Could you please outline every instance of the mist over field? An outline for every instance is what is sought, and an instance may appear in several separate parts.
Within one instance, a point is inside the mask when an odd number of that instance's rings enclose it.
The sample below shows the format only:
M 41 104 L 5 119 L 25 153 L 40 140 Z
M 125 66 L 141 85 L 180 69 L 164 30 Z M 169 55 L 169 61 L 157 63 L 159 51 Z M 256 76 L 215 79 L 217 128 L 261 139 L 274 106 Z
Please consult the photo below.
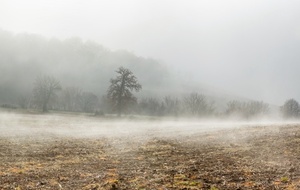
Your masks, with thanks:
M 62 114 L 36 115 L 17 113 L 2 112 L 0 115 L 1 122 L 0 123 L 1 137 L 8 137 L 23 138 L 21 137 L 40 138 L 66 137 L 85 138 L 95 138 L 104 137 L 108 138 L 117 137 L 136 137 L 140 140 L 145 141 L 152 137 L 156 137 L 177 138 L 202 133 L 222 130 L 226 130 L 251 127 L 256 126 L 267 126 L 272 125 L 275 132 L 277 126 L 288 124 L 285 121 L 264 121 L 248 122 L 242 121 L 238 122 L 219 120 L 212 120 L 184 119 L 179 119 L 175 120 L 171 118 L 167 119 L 158 119 L 154 120 L 150 118 L 124 118 L 120 120 L 112 119 L 95 118 L 87 115 L 70 115 Z M 297 124 L 297 122 L 289 122 L 289 124 Z
M 138 57 L 152 58 L 159 61 L 163 68 L 154 63 L 149 63 L 157 74 L 161 73 L 166 78 L 165 67 L 174 72 L 179 81 L 187 85 L 191 81 L 196 81 L 198 89 L 193 91 L 205 91 L 200 88 L 204 85 L 224 91 L 229 94 L 267 102 L 271 104 L 281 105 L 289 98 L 300 98 L 299 91 L 296 82 L 299 78 L 298 72 L 299 68 L 299 26 L 295 23 L 299 23 L 298 1 L 285 2 L 278 0 L 255 1 L 247 2 L 234 0 L 230 1 L 198 1 L 188 3 L 181 1 L 153 1 L 149 2 L 132 0 L 126 1 L 91 1 L 87 2 L 77 1 L 65 1 L 59 2 L 37 1 L 32 0 L 28 2 L 1 1 L 0 28 L 18 34 L 26 33 L 44 36 L 48 39 L 57 38 L 64 41 L 75 36 L 82 38 L 83 42 L 90 40 L 113 51 L 123 49 L 133 53 Z M 77 64 L 71 62 L 83 62 L 84 65 L 93 63 L 104 64 L 100 58 L 86 60 L 87 56 L 78 55 L 82 60 L 76 56 L 70 55 L 71 59 L 57 47 L 60 42 L 54 40 L 47 46 L 56 50 L 43 59 L 43 46 L 35 40 L 28 37 L 31 44 L 26 43 L 17 45 L 20 50 L 24 49 L 22 62 L 38 62 L 37 65 L 68 63 L 62 68 L 55 67 L 61 71 L 70 69 L 69 64 Z M 134 56 L 128 59 L 118 56 L 107 63 L 111 66 L 110 72 L 121 65 L 134 64 L 133 62 L 144 62 L 135 60 Z M 95 78 L 86 88 L 95 88 L 99 91 L 106 84 L 101 84 L 99 78 Z M 7 48 L 13 44 L 2 41 L 1 46 Z M 158 79 L 163 83 L 163 79 L 152 74 L 151 80 Z M 35 53 L 33 42 L 37 44 L 36 48 L 42 50 Z M 32 51 L 36 56 L 29 56 L 25 51 Z M 73 66 L 76 71 L 85 72 L 79 67 Z M 75 48 L 77 42 L 73 42 L 74 48 L 65 48 L 70 51 Z M 139 78 L 143 77 L 149 72 L 144 72 L 141 76 L 136 73 Z M 100 54 L 100 50 L 90 50 L 96 52 Z M 55 51 L 60 53 L 57 59 Z M 111 62 L 117 64 L 114 69 Z M 8 62 L 3 60 L 0 65 Z M 81 80 L 88 80 L 85 76 Z M 94 53 L 88 53 L 90 57 Z M 147 66 L 143 70 L 148 71 Z M 49 72 L 53 72 L 54 66 Z M 65 58 L 60 59 L 63 54 Z M 45 71 L 40 71 L 42 75 Z M 103 77 L 103 81 L 108 79 Z M 39 54 L 40 58 L 36 58 Z
M 299 1 L 265 0 L 208 0 L 194 1 L 172 0 L 91 0 L 87 1 L 77 0 L 52 1 L 48 0 L 0 0 L 0 190 L 47 189 L 113 190 L 130 189 L 198 189 L 204 190 L 239 189 L 300 189 L 300 123 L 300 85 L 300 63 L 300 22 Z
M 269 189 L 298 189 L 300 176 L 298 159 L 300 151 L 298 144 L 299 140 L 299 122 L 273 121 L 233 122 L 232 120 L 206 121 L 195 119 L 140 118 L 136 117 L 122 118 L 95 117 L 88 114 L 52 113 L 43 114 L 18 112 L 5 110 L 0 112 L 0 177 L 0 189 L 7 189 L 17 188 L 26 189 L 105 189 L 110 190 L 115 189 L 136 188 L 157 189 L 161 188 L 180 189 L 185 188 L 208 189 L 230 189 L 235 188 L 256 189 L 264 188 Z

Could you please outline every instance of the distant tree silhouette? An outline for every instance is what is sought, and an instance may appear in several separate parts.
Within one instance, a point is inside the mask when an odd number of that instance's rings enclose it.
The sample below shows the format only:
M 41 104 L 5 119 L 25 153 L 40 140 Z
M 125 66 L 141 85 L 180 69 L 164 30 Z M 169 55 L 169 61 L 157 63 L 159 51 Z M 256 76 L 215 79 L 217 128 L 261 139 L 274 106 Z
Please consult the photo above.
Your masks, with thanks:
M 243 104 L 242 102 L 234 100 L 235 101 L 230 101 L 227 103 L 227 107 L 225 113 L 227 114 L 225 115 L 241 114 L 242 114 Z
M 184 102 L 185 109 L 188 114 L 194 116 L 201 116 L 199 117 L 211 115 L 214 111 L 214 104 L 212 103 L 208 103 L 205 96 L 201 94 L 196 93 L 192 93 L 185 97 L 183 102 Z
M 292 99 L 290 99 L 286 101 L 282 107 L 281 105 L 281 109 L 280 107 L 282 113 L 285 118 L 295 118 L 299 117 L 300 112 L 300 108 L 299 104 L 296 100 Z
M 246 103 L 245 108 L 246 106 L 245 111 L 245 117 L 248 118 L 254 117 L 257 116 L 261 116 L 265 115 L 269 113 L 269 106 L 268 104 L 261 101 L 250 101 Z
M 177 116 L 179 115 L 181 111 L 180 102 L 177 98 L 173 98 L 170 96 L 165 96 L 163 100 L 163 105 L 162 103 L 164 110 L 164 114 L 167 115 Z
M 144 114 L 153 116 L 157 116 L 161 115 L 161 104 L 159 100 L 155 98 L 144 98 L 139 102 L 138 107 L 138 111 L 140 114 Z
M 269 106 L 268 104 L 261 101 L 254 101 L 242 102 L 234 100 L 235 101 L 230 101 L 227 103 L 227 107 L 225 113 L 228 116 L 233 116 L 245 118 L 249 119 L 254 117 L 266 115 L 268 112 L 269 114 Z
M 57 95 L 56 94 L 57 91 L 61 90 L 61 86 L 59 81 L 53 77 L 51 76 L 40 76 L 42 77 L 37 77 L 34 85 L 33 92 L 33 96 L 34 100 L 33 100 L 36 105 L 41 108 L 43 112 L 47 112 L 48 110 L 48 105 L 50 101 L 54 99 Z
M 110 82 L 111 83 L 108 92 L 107 96 L 110 100 L 113 106 L 117 110 L 118 116 L 121 116 L 121 114 L 125 107 L 132 103 L 136 102 L 136 98 L 132 93 L 133 89 L 134 90 L 138 92 L 142 87 L 138 82 L 137 79 L 130 70 L 122 67 L 121 67 L 115 72 L 119 73 L 115 79 L 111 79 Z

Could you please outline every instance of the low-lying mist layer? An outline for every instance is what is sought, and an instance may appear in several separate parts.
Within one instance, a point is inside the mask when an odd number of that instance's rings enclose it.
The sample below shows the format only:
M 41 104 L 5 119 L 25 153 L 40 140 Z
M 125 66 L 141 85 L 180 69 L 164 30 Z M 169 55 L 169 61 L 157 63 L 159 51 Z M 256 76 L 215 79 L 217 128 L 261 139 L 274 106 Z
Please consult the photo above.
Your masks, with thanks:
M 0 112 L 0 189 L 75 189 L 86 190 L 93 189 L 97 190 L 140 189 L 294 189 L 300 189 L 299 156 L 300 150 L 298 145 L 300 137 L 299 125 L 290 123 L 265 121 L 258 122 L 206 121 L 182 119 L 178 120 L 170 119 L 160 120 L 156 118 L 99 118 L 86 115 L 54 114 L 48 113 L 47 115 L 6 112 Z
M 134 136 L 156 136 L 175 137 L 207 132 L 228 129 L 237 129 L 243 127 L 273 125 L 275 130 L 275 126 L 285 124 L 283 121 L 262 121 L 258 122 L 236 121 L 232 121 L 228 120 L 224 121 L 214 120 L 182 119 L 168 119 L 140 117 L 125 118 L 100 118 L 87 115 L 53 114 L 27 114 L 8 112 L 0 112 L 0 136 L 7 136 L 5 137 L 14 136 L 49 137 L 54 136 L 77 137 L 111 137 Z M 288 122 L 291 123 L 298 123 L 296 122 Z

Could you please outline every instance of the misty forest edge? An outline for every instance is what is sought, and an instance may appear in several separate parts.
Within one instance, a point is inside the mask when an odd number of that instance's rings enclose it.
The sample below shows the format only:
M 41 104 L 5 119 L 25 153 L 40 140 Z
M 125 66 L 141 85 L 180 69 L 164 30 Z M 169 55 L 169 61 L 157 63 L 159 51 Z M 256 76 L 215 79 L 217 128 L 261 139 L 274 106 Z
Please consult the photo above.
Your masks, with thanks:
M 222 110 L 219 102 L 204 94 L 193 83 L 194 89 L 183 89 L 184 93 L 176 93 L 176 89 L 181 88 L 181 85 L 167 83 L 171 75 L 164 66 L 155 60 L 147 58 L 137 57 L 133 54 L 125 51 L 113 52 L 93 42 L 82 42 L 78 37 L 62 41 L 55 39 L 47 40 L 39 36 L 26 34 L 16 35 L 0 30 L 1 48 L 3 53 L 0 57 L 2 63 L 0 67 L 2 77 L 0 88 L 0 103 L 2 108 L 7 109 L 19 108 L 29 110 L 40 110 L 45 113 L 50 110 L 59 111 L 92 113 L 103 116 L 107 114 L 127 114 L 134 115 L 184 117 L 209 118 L 230 118 L 253 119 L 265 117 L 271 117 L 271 106 L 263 101 L 245 100 L 228 100 Z M 300 105 L 295 99 L 288 99 L 279 109 L 279 115 L 284 118 L 300 118 Z M 111 68 L 118 65 L 117 78 L 112 78 L 103 85 L 105 76 L 112 76 Z M 134 91 L 139 92 L 142 88 L 141 84 L 147 88 L 146 92 L 138 98 L 133 94 Z M 54 70 L 59 69 L 68 68 L 68 72 L 57 74 Z M 76 79 L 76 74 L 72 74 L 72 69 L 79 71 L 82 76 Z M 98 82 L 90 76 L 101 76 Z M 50 62 L 54 62 L 52 67 L 47 68 L 43 65 L 51 65 Z M 102 69 L 98 65 L 99 60 L 103 62 Z M 164 89 L 169 95 L 160 94 Z M 49 71 L 47 75 L 37 75 L 37 73 L 45 73 Z M 105 95 L 99 95 L 99 88 L 102 93 L 106 91 Z M 88 90 L 82 90 L 81 86 L 88 87 Z M 28 85 L 32 79 L 34 85 Z M 133 68 L 134 72 L 128 69 L 126 67 Z M 138 79 L 143 78 L 140 85 Z M 61 83 L 62 76 L 66 79 Z M 33 87 L 30 91 L 26 86 Z M 16 74 L 9 76 L 8 72 Z M 99 87 L 98 91 L 91 90 Z M 125 67 L 119 64 L 124 62 Z M 11 47 L 4 46 L 9 43 Z M 75 63 L 70 66 L 70 62 Z M 56 78 L 56 74 L 61 76 Z
M 104 116 L 105 113 L 112 114 L 116 113 L 120 117 L 122 113 L 129 114 L 135 114 L 151 116 L 171 116 L 178 117 L 183 116 L 205 118 L 203 117 L 216 118 L 237 117 L 241 119 L 250 119 L 269 115 L 269 105 L 261 101 L 253 101 L 243 102 L 234 100 L 227 103 L 227 109 L 222 113 L 216 111 L 214 102 L 209 102 L 204 94 L 191 93 L 182 99 L 174 98 L 170 96 L 166 96 L 161 100 L 154 98 L 144 98 L 138 101 L 131 91 L 139 92 L 143 87 L 138 81 L 136 76 L 128 69 L 121 67 L 116 71 L 118 75 L 110 80 L 110 85 L 107 91 L 107 95 L 99 99 L 93 92 L 85 92 L 76 87 L 72 87 L 62 88 L 60 82 L 52 76 L 38 76 L 35 81 L 31 98 L 24 97 L 20 97 L 17 106 L 12 104 L 1 104 L 2 108 L 14 109 L 18 108 L 27 109 L 34 109 L 43 111 L 48 113 L 49 109 L 59 111 L 94 113 L 96 115 Z M 283 118 L 298 118 L 300 111 L 299 103 L 293 99 L 289 99 L 280 108 Z

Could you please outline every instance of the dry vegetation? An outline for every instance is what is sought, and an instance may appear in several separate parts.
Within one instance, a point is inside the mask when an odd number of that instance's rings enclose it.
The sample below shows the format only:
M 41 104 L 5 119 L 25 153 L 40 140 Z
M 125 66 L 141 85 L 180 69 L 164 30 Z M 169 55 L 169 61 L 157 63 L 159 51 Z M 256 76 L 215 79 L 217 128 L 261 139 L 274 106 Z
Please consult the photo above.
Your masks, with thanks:
M 279 126 L 242 127 L 206 132 L 198 132 L 186 134 L 169 135 L 159 134 L 152 132 L 148 134 L 147 138 L 141 134 L 117 136 L 87 137 L 73 136 L 60 136 L 42 132 L 40 135 L 0 136 L 0 189 L 81 189 L 86 190 L 95 189 L 208 189 L 212 190 L 235 189 L 300 189 L 300 129 L 298 125 L 283 125 Z

